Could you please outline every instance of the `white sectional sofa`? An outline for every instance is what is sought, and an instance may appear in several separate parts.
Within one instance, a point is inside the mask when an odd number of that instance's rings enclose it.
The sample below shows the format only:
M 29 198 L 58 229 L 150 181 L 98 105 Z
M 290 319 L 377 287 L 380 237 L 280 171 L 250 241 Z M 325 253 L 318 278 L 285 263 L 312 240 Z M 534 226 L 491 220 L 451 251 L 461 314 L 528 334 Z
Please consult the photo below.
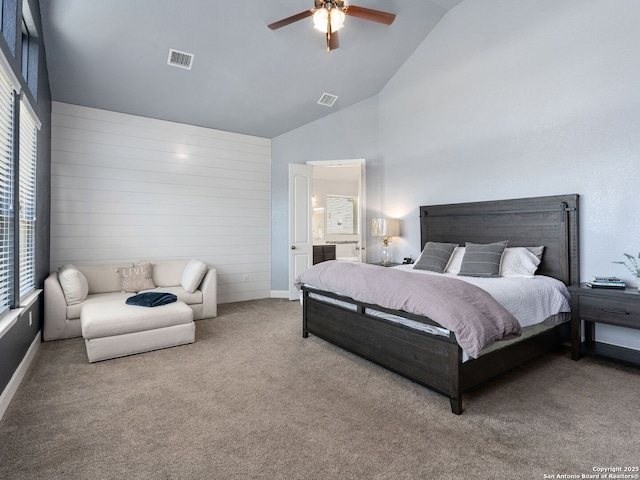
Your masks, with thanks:
M 121 300 L 124 305 L 127 298 L 135 295 L 137 291 L 123 291 L 123 275 L 133 267 L 137 267 L 133 263 L 64 266 L 58 271 L 54 272 L 45 280 L 44 291 L 44 322 L 43 337 L 44 341 L 82 336 L 81 313 L 85 305 L 102 303 L 106 306 L 116 300 Z M 176 295 L 178 300 L 191 308 L 194 320 L 217 316 L 217 281 L 215 268 L 194 259 L 159 259 L 139 261 L 137 265 L 151 265 L 151 276 L 153 284 L 140 291 L 157 291 L 170 293 Z M 79 277 L 82 281 L 70 286 L 70 279 L 75 282 Z M 61 285 L 59 274 L 63 276 Z

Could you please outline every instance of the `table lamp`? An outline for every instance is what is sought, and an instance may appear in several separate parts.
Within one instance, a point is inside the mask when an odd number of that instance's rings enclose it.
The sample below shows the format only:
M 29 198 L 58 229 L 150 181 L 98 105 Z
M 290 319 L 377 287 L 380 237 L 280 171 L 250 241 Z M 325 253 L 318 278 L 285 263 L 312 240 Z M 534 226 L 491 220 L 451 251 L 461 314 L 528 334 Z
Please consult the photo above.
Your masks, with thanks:
M 399 235 L 399 223 L 398 219 L 388 218 L 373 218 L 371 222 L 371 232 L 372 236 L 381 237 L 381 249 L 380 256 L 382 265 L 389 265 L 391 257 L 389 251 L 389 245 L 391 241 L 391 237 Z

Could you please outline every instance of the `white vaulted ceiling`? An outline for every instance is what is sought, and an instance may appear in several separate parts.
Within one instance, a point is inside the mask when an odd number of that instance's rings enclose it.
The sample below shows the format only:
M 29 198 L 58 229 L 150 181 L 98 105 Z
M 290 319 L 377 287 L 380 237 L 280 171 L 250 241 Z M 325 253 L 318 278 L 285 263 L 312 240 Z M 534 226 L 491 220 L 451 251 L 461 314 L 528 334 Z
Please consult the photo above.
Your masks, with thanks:
M 348 16 L 340 35 L 340 48 L 327 53 L 323 34 L 315 30 L 310 17 L 274 31 L 266 27 L 271 23 L 313 7 L 313 0 L 40 0 L 43 34 L 53 100 L 68 103 L 222 130 L 272 138 L 377 94 L 445 14 L 463 0 L 353 0 L 354 5 L 396 13 L 396 22 L 388 26 Z M 187 70 L 166 65 L 170 48 L 194 54 L 192 70 Z M 339 97 L 332 108 L 316 104 L 325 91 Z

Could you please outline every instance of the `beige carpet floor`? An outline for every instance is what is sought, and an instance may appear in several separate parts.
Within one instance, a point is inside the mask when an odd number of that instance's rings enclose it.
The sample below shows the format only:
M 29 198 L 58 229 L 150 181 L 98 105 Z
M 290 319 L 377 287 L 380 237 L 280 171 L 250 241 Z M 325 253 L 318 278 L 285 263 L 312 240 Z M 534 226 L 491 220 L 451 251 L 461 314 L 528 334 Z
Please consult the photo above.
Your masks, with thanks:
M 272 299 L 219 305 L 219 317 L 196 322 L 196 343 L 92 364 L 88 363 L 81 338 L 44 343 L 0 424 L 0 479 L 528 479 L 558 478 L 562 475 L 592 474 L 597 467 L 631 467 L 640 465 L 640 369 L 591 358 L 573 362 L 565 348 L 519 368 L 467 394 L 463 416 L 452 415 L 448 399 L 318 339 L 301 337 L 301 306 L 296 302 Z

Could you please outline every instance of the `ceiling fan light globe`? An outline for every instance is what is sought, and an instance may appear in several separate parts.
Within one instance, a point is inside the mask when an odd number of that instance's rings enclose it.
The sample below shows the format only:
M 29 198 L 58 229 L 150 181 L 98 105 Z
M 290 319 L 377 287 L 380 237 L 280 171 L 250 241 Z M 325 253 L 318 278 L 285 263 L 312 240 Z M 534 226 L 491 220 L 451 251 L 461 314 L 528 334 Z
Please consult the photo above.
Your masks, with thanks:
M 335 8 L 331 10 L 331 27 L 334 32 L 338 30 L 344 26 L 345 14 L 341 9 Z
M 314 28 L 325 33 L 326 33 L 327 20 L 328 12 L 325 8 L 320 8 L 315 11 L 313 15 Z
M 313 16 L 314 28 L 326 34 L 327 32 L 328 19 L 330 15 L 331 23 L 331 28 L 332 32 L 335 32 L 344 26 L 345 13 L 341 9 L 333 8 L 329 10 L 325 8 L 319 8 L 314 12 Z

